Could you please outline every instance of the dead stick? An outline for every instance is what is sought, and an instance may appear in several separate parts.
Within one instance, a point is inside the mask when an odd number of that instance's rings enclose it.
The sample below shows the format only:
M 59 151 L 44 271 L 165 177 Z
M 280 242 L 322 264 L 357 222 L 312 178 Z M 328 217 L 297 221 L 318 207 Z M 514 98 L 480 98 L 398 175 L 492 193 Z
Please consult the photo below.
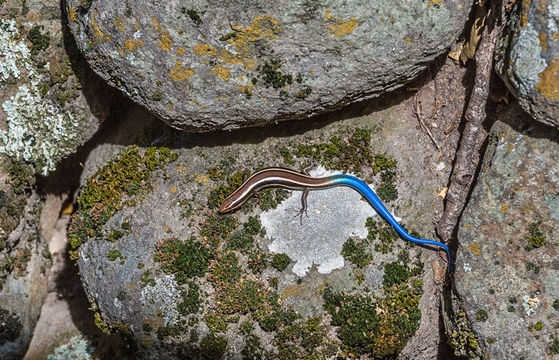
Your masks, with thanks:
M 448 243 L 463 211 L 480 159 L 480 150 L 487 136 L 487 132 L 482 125 L 487 115 L 485 109 L 487 102 L 489 90 L 489 81 L 493 65 L 493 57 L 497 36 L 501 28 L 497 24 L 497 12 L 502 11 L 501 0 L 493 1 L 480 44 L 475 56 L 476 66 L 476 73 L 472 93 L 465 114 L 465 126 L 460 143 L 452 173 L 446 199 L 445 209 L 437 228 L 437 233 L 442 242 Z

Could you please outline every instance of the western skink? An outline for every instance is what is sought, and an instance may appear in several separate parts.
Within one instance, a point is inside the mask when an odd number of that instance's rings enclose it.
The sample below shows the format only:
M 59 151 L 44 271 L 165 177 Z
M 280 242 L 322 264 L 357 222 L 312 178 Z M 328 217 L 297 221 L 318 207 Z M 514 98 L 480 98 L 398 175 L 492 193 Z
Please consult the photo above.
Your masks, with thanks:
M 267 168 L 257 172 L 252 175 L 237 189 L 228 197 L 222 203 L 218 210 L 221 213 L 225 213 L 230 212 L 238 208 L 250 198 L 253 194 L 262 189 L 268 187 L 280 187 L 303 191 L 301 215 L 306 209 L 306 198 L 310 189 L 324 189 L 339 186 L 347 186 L 355 190 L 365 197 L 375 209 L 389 224 L 393 226 L 400 236 L 409 241 L 417 244 L 438 246 L 444 249 L 448 255 L 448 272 L 450 272 L 451 262 L 451 255 L 448 246 L 440 242 L 417 238 L 408 234 L 400 224 L 395 219 L 372 189 L 363 181 L 353 176 L 342 174 L 319 178 L 314 178 L 306 174 L 292 170 L 283 168 Z

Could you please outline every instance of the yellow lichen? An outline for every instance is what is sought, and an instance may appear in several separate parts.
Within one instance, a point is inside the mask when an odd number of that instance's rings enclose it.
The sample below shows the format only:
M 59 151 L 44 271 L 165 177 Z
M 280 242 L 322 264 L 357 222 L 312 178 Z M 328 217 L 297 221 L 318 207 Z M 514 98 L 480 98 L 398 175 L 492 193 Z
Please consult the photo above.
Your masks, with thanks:
M 172 41 L 170 37 L 170 35 L 168 31 L 163 31 L 162 33 L 161 31 L 161 36 L 160 41 L 158 45 L 161 49 L 165 51 L 169 51 L 172 45 Z
M 160 32 L 163 27 L 162 26 L 159 22 L 157 18 L 156 17 L 152 17 L 152 27 L 153 27 L 155 31 Z
M 559 57 L 555 57 L 548 65 L 544 71 L 539 74 L 540 80 L 535 88 L 547 99 L 553 101 L 559 101 Z
M 118 16 L 113 20 L 113 24 L 118 31 L 120 32 L 124 32 L 125 24 L 124 20 L 122 16 Z
M 193 75 L 195 74 L 193 70 L 183 67 L 181 62 L 177 60 L 175 65 L 174 67 L 168 74 L 171 79 L 176 82 L 187 80 Z
M 501 204 L 501 208 L 500 212 L 503 213 L 504 213 L 508 212 L 509 208 L 509 205 L 504 203 Z
M 97 26 L 96 18 L 98 14 L 99 13 L 96 9 L 91 18 L 91 27 L 93 31 L 94 37 L 98 40 L 108 40 L 112 39 L 108 35 L 104 34 L 98 25 Z
M 224 80 L 227 81 L 231 78 L 231 72 L 229 68 L 227 68 L 217 65 L 219 66 L 216 66 L 211 69 L 211 73 L 215 76 Z
M 466 246 L 466 249 L 470 251 L 471 253 L 475 255 L 479 255 L 481 251 L 481 248 L 479 243 L 478 242 L 474 242 Z
M 268 15 L 264 15 L 254 19 L 251 25 L 245 27 L 237 25 L 232 27 L 235 32 L 235 36 L 227 40 L 235 50 L 235 55 L 226 50 L 220 51 L 220 56 L 223 61 L 230 64 L 242 64 L 246 70 L 255 70 L 257 63 L 254 58 L 254 54 L 252 50 L 251 43 L 259 41 L 269 41 L 275 39 L 282 30 L 276 19 Z
M 546 32 L 542 31 L 540 31 L 539 36 L 538 35 L 539 39 L 540 46 L 543 51 L 546 51 L 548 47 L 547 37 L 546 36 Z
M 133 39 L 126 39 L 123 46 L 128 52 L 132 52 L 134 51 L 139 47 L 143 47 L 144 45 L 143 41 L 140 39 L 135 40 Z
M 216 50 L 218 49 L 213 48 L 209 45 L 207 44 L 201 43 L 196 45 L 193 49 L 194 53 L 197 55 L 202 56 L 200 55 L 207 56 L 216 56 L 218 51 Z
M 302 294 L 306 291 L 307 291 L 307 286 L 301 285 L 294 285 L 290 286 L 287 286 L 284 290 L 282 294 L 282 298 L 285 299 L 289 297 L 293 297 L 298 296 Z
M 325 12 L 326 19 L 325 20 L 325 24 L 328 28 L 328 31 L 332 34 L 337 38 L 347 35 L 352 33 L 358 25 L 358 20 L 354 17 L 348 20 L 344 20 L 331 15 L 331 9 L 326 9 Z
M 180 55 L 184 55 L 186 53 L 186 49 L 182 47 L 177 48 L 175 52 L 177 53 L 176 54 Z
M 68 15 L 70 20 L 72 21 L 76 21 L 77 17 L 76 9 L 74 7 L 70 7 L 69 10 Z

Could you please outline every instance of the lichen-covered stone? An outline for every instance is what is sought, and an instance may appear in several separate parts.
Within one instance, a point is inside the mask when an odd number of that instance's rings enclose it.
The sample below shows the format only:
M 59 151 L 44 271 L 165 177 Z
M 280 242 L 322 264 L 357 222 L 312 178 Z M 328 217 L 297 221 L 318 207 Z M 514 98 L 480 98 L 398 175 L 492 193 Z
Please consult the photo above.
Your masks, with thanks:
M 110 83 L 174 127 L 194 131 L 242 127 L 289 119 L 303 118 L 354 102 L 373 97 L 401 86 L 418 75 L 430 61 L 447 50 L 462 30 L 471 6 L 472 0 L 426 1 L 422 0 L 362 2 L 330 1 L 253 1 L 249 3 L 196 1 L 168 1 L 163 4 L 143 1 L 70 0 L 66 2 L 69 23 L 79 47 L 94 70 Z
M 559 2 L 551 0 L 536 1 L 528 0 L 517 1 L 517 11 L 511 17 L 502 37 L 500 47 L 497 51 L 497 68 L 499 73 L 518 100 L 523 109 L 529 113 L 534 119 L 552 126 L 559 126 Z
M 463 324 L 452 330 L 451 341 L 464 346 L 456 350 L 466 356 L 471 350 L 490 359 L 555 358 L 559 350 L 556 344 L 559 315 L 559 194 L 558 190 L 559 172 L 557 161 L 559 154 L 559 133 L 555 130 L 540 124 L 534 126 L 518 106 L 512 106 L 491 129 L 490 141 L 478 180 L 460 223 L 458 235 L 459 244 L 456 255 L 455 294 L 460 303 L 455 302 L 455 323 Z M 470 333 L 465 324 L 466 320 L 470 325 Z
M 387 189 L 388 207 L 411 228 L 418 229 L 423 237 L 432 238 L 435 214 L 441 209 L 442 200 L 435 195 L 444 185 L 450 168 L 433 163 L 437 155 L 428 138 L 418 133 L 415 122 L 400 119 L 415 116 L 408 110 L 413 99 L 408 99 L 400 106 L 367 116 L 325 124 L 320 128 L 276 138 L 244 129 L 233 134 L 231 144 L 215 144 L 215 134 L 177 135 L 157 127 L 138 129 L 138 120 L 147 123 L 140 113 L 128 114 L 102 146 L 97 147 L 86 162 L 78 208 L 69 227 L 69 237 L 73 243 L 82 282 L 94 309 L 96 322 L 103 330 L 126 333 L 139 344 L 138 358 L 162 357 L 173 358 L 248 358 L 277 359 L 360 355 L 364 358 L 394 357 L 403 352 L 408 359 L 433 358 L 438 350 L 438 315 L 432 264 L 438 263 L 439 256 L 430 250 L 414 247 L 398 237 L 377 217 L 349 221 L 343 207 L 328 201 L 328 191 L 310 194 L 309 215 L 300 224 L 295 211 L 277 215 L 278 220 L 309 235 L 303 242 L 337 244 L 335 229 L 343 226 L 353 230 L 343 236 L 350 237 L 352 246 L 321 248 L 324 258 L 342 261 L 317 269 L 322 260 L 309 256 L 313 249 L 308 246 L 280 255 L 273 250 L 274 236 L 261 218 L 262 213 L 282 204 L 286 197 L 300 203 L 299 192 L 263 190 L 260 199 L 253 199 L 232 215 L 217 215 L 215 206 L 243 180 L 243 168 L 253 170 L 267 166 L 301 167 L 312 160 L 331 171 L 347 169 L 379 188 Z M 135 127 L 142 140 L 130 141 L 158 146 L 116 147 L 111 137 L 132 136 Z M 321 223 L 322 231 L 307 232 L 317 226 L 316 217 L 320 211 L 333 221 Z M 312 259 L 306 272 L 297 271 L 295 267 L 304 258 Z M 163 152 L 171 160 L 148 166 L 147 159 L 157 159 Z M 334 201 L 360 202 L 359 196 L 353 198 L 340 194 Z M 410 340 L 421 353 L 407 347 Z M 160 145 L 168 146 L 174 157 Z M 249 136 L 253 141 L 239 143 Z M 409 152 L 398 151 L 402 147 L 409 148 Z M 445 274 L 444 262 L 439 270 Z
M 39 220 L 41 205 L 39 195 L 33 190 L 34 176 L 31 166 L 9 159 L 4 155 L 0 154 L 0 358 L 9 360 L 14 359 L 19 359 L 23 356 L 31 339 L 32 333 L 39 316 L 42 302 L 47 290 L 45 270 L 49 263 L 48 251 L 40 235 Z
M 55 170 L 58 162 L 75 151 L 77 147 L 90 138 L 97 129 L 102 119 L 104 111 L 90 98 L 86 99 L 85 89 L 94 82 L 90 72 L 79 70 L 79 79 L 74 72 L 70 58 L 78 64 L 77 52 L 72 52 L 72 38 L 64 35 L 60 4 L 56 0 L 40 1 L 31 1 L 5 0 L 1 4 L 2 17 L 0 21 L 0 99 L 0 152 L 6 154 L 15 160 L 22 160 L 33 165 L 37 174 L 46 175 Z M 91 113 L 98 112 L 99 119 Z

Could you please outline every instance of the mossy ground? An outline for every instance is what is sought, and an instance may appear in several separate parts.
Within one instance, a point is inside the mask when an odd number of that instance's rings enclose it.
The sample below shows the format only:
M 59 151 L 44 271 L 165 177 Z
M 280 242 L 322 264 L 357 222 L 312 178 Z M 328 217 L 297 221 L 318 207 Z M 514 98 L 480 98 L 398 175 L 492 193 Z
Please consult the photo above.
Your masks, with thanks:
M 135 196 L 148 192 L 150 185 L 147 180 L 154 171 L 161 169 L 177 159 L 178 155 L 167 148 L 150 147 L 142 150 L 136 147 L 131 147 L 123 152 L 119 157 L 111 161 L 90 178 L 84 189 L 80 193 L 78 200 L 78 211 L 72 217 L 68 229 L 68 239 L 71 247 L 70 256 L 73 260 L 77 259 L 77 250 L 84 241 L 94 237 L 99 237 L 103 235 L 103 227 L 114 214 L 128 204 L 133 205 Z M 118 234 L 111 232 L 107 237 L 114 241 Z

